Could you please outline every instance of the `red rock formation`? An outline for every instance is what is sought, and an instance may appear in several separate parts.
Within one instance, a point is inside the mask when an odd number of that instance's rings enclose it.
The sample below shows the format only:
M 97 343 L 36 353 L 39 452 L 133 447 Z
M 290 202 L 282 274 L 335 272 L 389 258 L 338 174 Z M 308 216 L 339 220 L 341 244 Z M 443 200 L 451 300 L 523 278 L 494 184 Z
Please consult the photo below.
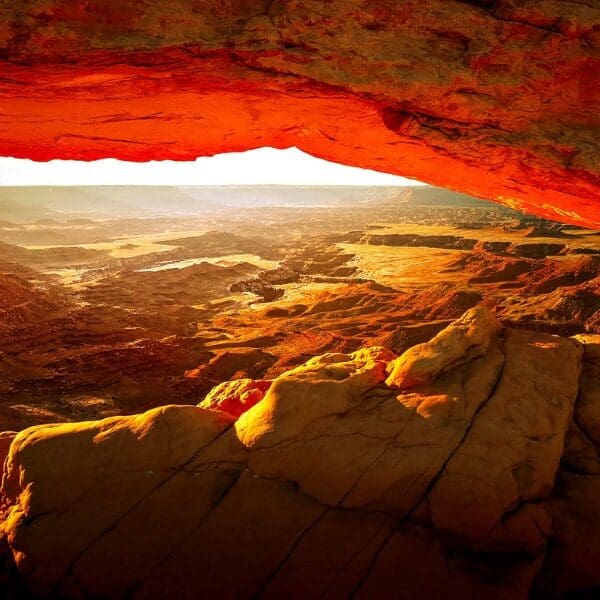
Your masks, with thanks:
M 494 2 L 458 0 L 331 0 L 209 0 L 198 5 L 190 0 L 148 0 L 144 2 L 48 0 L 33 3 L 17 0 L 0 7 L 0 100 L 3 114 L 0 130 L 0 154 L 44 160 L 55 158 L 92 159 L 111 156 L 130 160 L 183 159 L 268 145 L 281 148 L 295 145 L 312 154 L 335 161 L 405 175 L 500 202 L 550 218 L 600 228 L 599 157 L 598 151 L 600 8 L 597 4 L 562 0 L 498 0 Z
M 246 379 L 238 379 L 236 380 L 223 382 L 211 390 L 211 391 L 199 405 L 202 408 L 223 411 L 236 419 L 263 399 L 266 392 L 271 385 L 270 381 Z
M 236 420 L 222 411 L 190 406 L 165 406 L 137 416 L 116 417 L 95 422 L 37 426 L 16 434 L 4 465 L 2 532 L 22 579 L 32 592 L 69 598 L 332 597 L 383 598 L 528 598 L 536 580 L 540 590 L 556 594 L 598 587 L 598 445 L 599 435 L 598 336 L 581 336 L 580 341 L 539 333 L 506 329 L 503 336 L 486 318 L 472 319 L 473 310 L 427 349 L 437 364 L 453 365 L 441 373 L 434 369 L 409 391 L 385 385 L 386 370 L 396 358 L 384 348 L 372 347 L 351 354 L 333 353 L 319 356 L 275 379 L 261 400 Z M 474 328 L 482 325 L 480 352 L 473 352 Z

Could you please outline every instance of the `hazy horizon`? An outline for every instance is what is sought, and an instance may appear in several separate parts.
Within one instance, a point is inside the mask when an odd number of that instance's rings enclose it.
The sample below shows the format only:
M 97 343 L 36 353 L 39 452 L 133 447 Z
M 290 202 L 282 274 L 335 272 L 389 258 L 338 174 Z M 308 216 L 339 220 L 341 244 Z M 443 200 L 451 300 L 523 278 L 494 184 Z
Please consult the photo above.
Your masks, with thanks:
M 360 207 L 410 204 L 418 205 L 472 206 L 489 207 L 489 202 L 440 188 L 429 186 L 275 185 L 183 186 L 147 186 L 132 185 L 74 186 L 0 186 L 0 220 L 14 223 L 33 222 L 39 219 L 74 217 L 96 218 L 143 217 L 180 217 L 215 213 L 234 209 L 331 207 L 351 209 Z

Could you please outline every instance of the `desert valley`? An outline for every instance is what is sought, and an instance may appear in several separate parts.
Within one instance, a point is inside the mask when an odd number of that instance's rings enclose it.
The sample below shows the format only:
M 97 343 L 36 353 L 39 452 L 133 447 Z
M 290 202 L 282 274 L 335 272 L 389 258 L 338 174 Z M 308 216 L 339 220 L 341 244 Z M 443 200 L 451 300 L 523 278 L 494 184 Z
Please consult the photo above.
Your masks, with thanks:
M 232 188 L 181 189 L 142 188 L 54 188 L 3 188 L 0 217 L 18 218 L 0 223 L 1 306 L 0 421 L 3 430 L 16 430 L 43 422 L 70 421 L 138 412 L 167 403 L 195 404 L 217 383 L 243 377 L 272 378 L 314 356 L 329 352 L 351 352 L 367 345 L 382 345 L 398 353 L 430 338 L 473 306 L 484 302 L 509 326 L 567 336 L 582 333 L 600 333 L 600 233 L 526 217 L 509 209 L 435 188 Z
M 9 597 L 110 598 L 347 598 L 461 598 L 593 597 L 600 554 L 600 526 L 595 518 L 600 490 L 600 232 L 523 215 L 508 208 L 432 187 L 250 187 L 158 188 L 0 188 L 0 447 L 6 456 L 2 486 L 3 523 L 1 584 Z

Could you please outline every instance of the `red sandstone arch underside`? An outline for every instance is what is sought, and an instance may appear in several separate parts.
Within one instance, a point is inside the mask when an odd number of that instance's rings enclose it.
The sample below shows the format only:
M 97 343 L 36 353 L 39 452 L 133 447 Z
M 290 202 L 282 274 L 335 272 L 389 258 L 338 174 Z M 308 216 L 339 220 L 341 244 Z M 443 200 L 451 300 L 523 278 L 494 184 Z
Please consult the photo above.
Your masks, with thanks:
M 0 155 L 46 160 L 54 158 L 91 159 L 114 157 L 130 160 L 181 159 L 264 146 L 297 147 L 329 160 L 400 174 L 486 198 L 553 219 L 600 229 L 600 5 L 594 0 L 401 1 L 395 0 L 205 0 L 96 0 L 39 0 L 35 2 L 0 0 Z

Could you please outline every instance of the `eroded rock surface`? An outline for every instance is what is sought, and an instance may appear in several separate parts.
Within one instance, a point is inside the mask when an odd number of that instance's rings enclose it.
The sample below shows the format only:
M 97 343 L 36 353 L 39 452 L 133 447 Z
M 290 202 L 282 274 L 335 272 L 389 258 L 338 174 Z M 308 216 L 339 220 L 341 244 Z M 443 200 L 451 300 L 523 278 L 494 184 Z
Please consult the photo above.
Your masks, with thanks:
M 577 337 L 584 347 L 583 367 L 579 393 L 573 421 L 567 435 L 565 450 L 557 480 L 557 491 L 551 505 L 555 535 L 549 550 L 541 586 L 543 592 L 556 595 L 574 591 L 582 593 L 600 587 L 600 523 L 598 518 L 600 508 L 600 335 L 583 335 Z
M 598 336 L 582 336 L 579 340 L 501 328 L 485 308 L 468 312 L 445 332 L 466 348 L 479 326 L 486 345 L 407 390 L 386 385 L 387 369 L 399 359 L 386 348 L 372 346 L 351 354 L 335 353 L 314 358 L 269 382 L 238 381 L 214 389 L 201 406 L 168 406 L 130 417 L 117 417 L 93 422 L 38 426 L 20 432 L 12 441 L 3 474 L 3 533 L 22 581 L 35 593 L 70 598 L 329 597 L 451 597 L 527 598 L 535 588 L 560 593 L 597 586 L 597 514 L 598 371 Z M 430 352 L 445 352 L 442 344 L 432 343 Z
M 325 159 L 401 174 L 490 199 L 553 219 L 599 228 L 598 89 L 600 8 L 597 3 L 566 0 L 473 2 L 457 0 L 377 0 L 288 1 L 249 0 L 242 2 L 204 1 L 200 7 L 188 0 L 85 3 L 73 0 L 15 1 L 0 6 L 0 67 L 3 125 L 0 131 L 0 154 L 44 160 L 116 157 L 130 160 L 183 159 L 262 146 L 297 147 Z
M 224 412 L 236 418 L 251 408 L 263 399 L 267 390 L 268 390 L 272 382 L 268 381 L 246 379 L 239 379 L 231 381 L 225 382 L 213 388 L 205 398 L 199 405 L 202 408 L 217 410 Z
M 413 347 L 408 350 L 399 358 L 389 364 L 388 369 L 390 373 L 386 381 L 387 385 L 403 389 L 407 389 L 434 379 L 442 372 L 486 353 L 490 345 L 499 333 L 501 325 L 486 307 L 480 305 L 468 311 L 458 320 L 442 331 L 430 341 Z

